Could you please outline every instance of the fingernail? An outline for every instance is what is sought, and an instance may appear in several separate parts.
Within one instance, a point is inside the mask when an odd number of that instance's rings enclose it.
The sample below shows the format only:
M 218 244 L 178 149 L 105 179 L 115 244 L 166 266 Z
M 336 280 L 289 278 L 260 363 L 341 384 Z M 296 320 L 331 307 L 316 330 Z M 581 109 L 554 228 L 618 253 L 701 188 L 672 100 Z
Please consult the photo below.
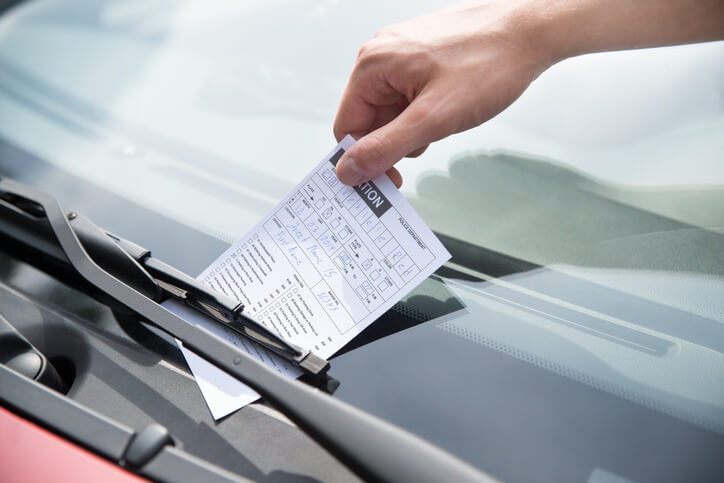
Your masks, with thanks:
M 360 170 L 354 158 L 348 157 L 344 157 L 337 163 L 336 172 L 339 180 L 346 185 L 353 186 L 362 182 L 365 178 L 364 174 Z

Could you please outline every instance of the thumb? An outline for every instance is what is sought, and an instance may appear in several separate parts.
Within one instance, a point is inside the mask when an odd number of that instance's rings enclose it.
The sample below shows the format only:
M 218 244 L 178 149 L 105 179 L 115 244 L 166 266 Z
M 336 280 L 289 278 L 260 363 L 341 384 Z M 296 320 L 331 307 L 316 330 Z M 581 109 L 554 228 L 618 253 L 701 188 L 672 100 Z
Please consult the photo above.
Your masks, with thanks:
M 425 107 L 425 103 L 419 102 L 413 102 L 393 120 L 359 139 L 353 144 L 339 160 L 336 170 L 337 176 L 343 184 L 354 186 L 374 178 L 388 170 L 403 157 L 417 149 L 443 137 L 434 127 L 440 123 L 433 122 L 428 114 L 430 110 Z

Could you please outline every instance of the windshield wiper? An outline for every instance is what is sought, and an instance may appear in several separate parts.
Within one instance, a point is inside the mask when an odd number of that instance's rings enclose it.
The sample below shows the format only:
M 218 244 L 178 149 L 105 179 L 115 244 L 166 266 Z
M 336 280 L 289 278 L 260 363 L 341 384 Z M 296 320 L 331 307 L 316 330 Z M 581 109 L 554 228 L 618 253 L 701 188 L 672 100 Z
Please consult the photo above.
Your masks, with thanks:
M 318 381 L 322 387 L 332 389 L 337 385 L 325 377 L 329 365 L 327 361 L 311 352 L 287 341 L 268 329 L 244 311 L 244 305 L 229 297 L 211 290 L 188 275 L 153 257 L 150 251 L 134 243 L 101 229 L 80 214 L 72 212 L 67 215 L 71 227 L 84 249 L 94 262 L 111 275 L 130 286 L 152 300 L 159 303 L 169 299 L 174 299 L 223 324 L 243 336 L 273 352 Z M 23 230 L 34 234 L 36 241 L 39 235 L 44 238 L 43 246 L 47 248 L 54 237 L 44 217 L 42 208 L 31 200 L 10 192 L 0 192 L 0 199 L 22 212 L 13 214 L 15 236 L 21 235 Z M 48 249 L 47 254 L 63 260 L 62 252 Z
M 185 285 L 178 280 L 188 280 L 166 265 L 152 264 L 145 275 L 138 270 L 118 269 L 117 265 L 139 264 L 134 254 L 145 260 L 140 247 L 126 246 L 126 257 L 114 256 L 103 266 L 91 256 L 94 249 L 85 247 L 72 224 L 79 216 L 65 216 L 56 198 L 9 179 L 0 177 L 0 235 L 67 264 L 94 288 L 140 318 L 181 341 L 183 345 L 252 388 L 353 471 L 364 479 L 378 481 L 492 481 L 488 476 L 437 447 L 401 429 L 338 400 L 321 391 L 282 375 L 227 341 L 206 329 L 181 318 L 156 302 L 160 292 L 178 290 L 190 305 L 203 304 L 201 309 L 219 312 L 228 324 L 231 306 L 212 293 L 213 301 L 192 290 L 192 284 Z M 109 235 L 99 229 L 91 231 L 92 236 L 103 239 Z M 317 361 L 312 363 L 323 375 L 328 365 Z M 104 241 L 99 243 L 102 249 L 116 251 Z M 118 237 L 114 246 L 121 247 Z M 115 273 L 107 273 L 111 266 Z M 212 312 L 212 319 L 220 323 Z

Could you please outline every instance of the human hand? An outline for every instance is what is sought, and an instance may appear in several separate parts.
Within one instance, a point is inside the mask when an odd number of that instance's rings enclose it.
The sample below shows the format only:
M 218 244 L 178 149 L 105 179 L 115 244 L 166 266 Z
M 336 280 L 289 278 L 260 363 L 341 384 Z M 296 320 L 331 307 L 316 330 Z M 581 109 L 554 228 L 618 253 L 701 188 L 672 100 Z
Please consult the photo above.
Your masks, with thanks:
M 436 13 L 385 28 L 362 47 L 340 104 L 334 126 L 334 133 L 338 140 L 348 133 L 358 140 L 337 163 L 337 174 L 342 183 L 356 185 L 386 172 L 399 188 L 403 180 L 393 165 L 405 156 L 415 157 L 422 153 L 429 143 L 481 124 L 506 108 L 523 92 L 533 79 L 553 62 L 552 52 L 539 44 L 534 31 L 520 14 L 519 2 L 510 1 L 494 2 L 487 1 L 461 4 Z
M 340 104 L 334 126 L 334 133 L 338 140 L 348 133 L 359 139 L 337 163 L 337 175 L 344 184 L 357 185 L 386 171 L 398 188 L 403 180 L 393 165 L 404 156 L 418 156 L 432 142 L 483 123 L 510 105 L 540 73 L 559 60 L 580 54 L 612 50 L 659 46 L 724 39 L 724 0 L 543 0 L 478 0 L 465 3 L 383 29 L 362 47 Z

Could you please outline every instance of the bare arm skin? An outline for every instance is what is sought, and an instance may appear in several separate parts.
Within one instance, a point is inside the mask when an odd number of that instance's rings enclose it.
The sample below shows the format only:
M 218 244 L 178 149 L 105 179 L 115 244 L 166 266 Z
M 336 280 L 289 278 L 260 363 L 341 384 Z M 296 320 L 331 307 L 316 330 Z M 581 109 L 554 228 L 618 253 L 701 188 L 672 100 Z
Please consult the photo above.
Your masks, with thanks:
M 369 180 L 384 172 L 400 187 L 402 178 L 393 165 L 403 157 L 419 155 L 432 142 L 479 125 L 498 114 L 518 98 L 535 78 L 552 65 L 566 58 L 588 53 L 699 42 L 724 39 L 724 0 L 476 0 L 385 28 L 362 47 L 340 104 L 334 126 L 335 136 L 339 139 L 350 133 L 358 140 L 337 164 L 337 175 L 344 184 L 353 185 Z

